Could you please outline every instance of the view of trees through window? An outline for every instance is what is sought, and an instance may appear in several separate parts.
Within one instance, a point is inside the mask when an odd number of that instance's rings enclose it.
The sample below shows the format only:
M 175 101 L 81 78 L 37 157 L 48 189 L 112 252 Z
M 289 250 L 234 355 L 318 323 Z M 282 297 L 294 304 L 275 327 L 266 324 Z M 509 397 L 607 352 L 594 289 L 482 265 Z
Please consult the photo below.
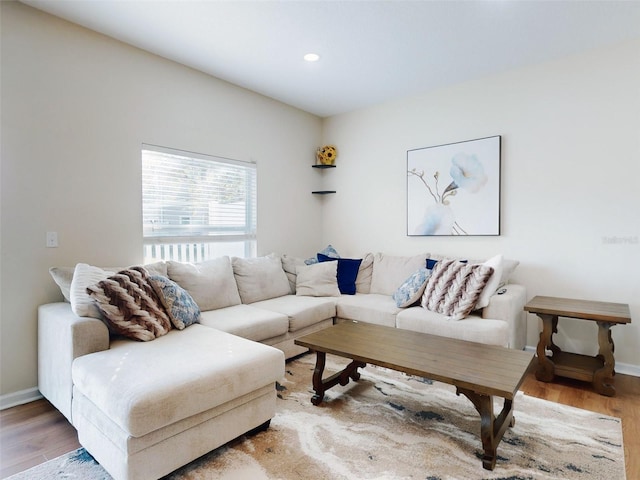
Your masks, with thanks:
M 255 164 L 159 147 L 144 145 L 142 152 L 143 231 L 145 248 L 145 262 L 157 259 L 170 259 L 194 262 L 222 255 L 229 255 L 247 257 L 256 255 L 256 169 Z

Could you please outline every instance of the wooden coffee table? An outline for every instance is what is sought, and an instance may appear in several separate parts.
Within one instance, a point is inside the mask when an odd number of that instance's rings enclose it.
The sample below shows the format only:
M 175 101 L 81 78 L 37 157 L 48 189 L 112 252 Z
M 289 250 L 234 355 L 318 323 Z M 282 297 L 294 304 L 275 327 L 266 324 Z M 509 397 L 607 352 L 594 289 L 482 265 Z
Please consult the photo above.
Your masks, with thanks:
M 345 322 L 299 338 L 294 342 L 316 352 L 317 356 L 312 382 L 315 393 L 311 400 L 314 405 L 320 405 L 327 390 L 338 384 L 345 386 L 350 379 L 358 380 L 360 375 L 357 369 L 364 367 L 368 363 L 454 385 L 458 395 L 463 394 L 471 401 L 481 417 L 481 436 L 484 452 L 482 460 L 484 469 L 491 470 L 495 468 L 497 447 L 508 427 L 514 425 L 514 399 L 533 357 L 533 353 L 419 333 L 406 330 L 363 323 Z M 353 359 L 344 369 L 323 380 L 323 376 L 327 353 Z M 493 409 L 493 396 L 504 398 L 503 409 L 496 418 Z

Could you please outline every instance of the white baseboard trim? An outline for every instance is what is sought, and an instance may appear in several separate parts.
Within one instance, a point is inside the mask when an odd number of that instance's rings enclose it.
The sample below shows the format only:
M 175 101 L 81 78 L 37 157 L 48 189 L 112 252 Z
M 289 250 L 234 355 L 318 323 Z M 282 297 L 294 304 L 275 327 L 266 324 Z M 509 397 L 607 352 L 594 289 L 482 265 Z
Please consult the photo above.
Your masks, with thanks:
M 636 365 L 616 362 L 615 365 L 615 372 L 619 374 L 623 374 L 633 376 L 640 377 L 640 365 Z M 526 351 L 536 353 L 536 347 L 530 346 L 526 346 L 525 349 Z
M 37 387 L 35 387 L 24 390 L 7 394 L 0 396 L 0 410 L 2 410 L 16 406 L 24 404 L 43 398 Z

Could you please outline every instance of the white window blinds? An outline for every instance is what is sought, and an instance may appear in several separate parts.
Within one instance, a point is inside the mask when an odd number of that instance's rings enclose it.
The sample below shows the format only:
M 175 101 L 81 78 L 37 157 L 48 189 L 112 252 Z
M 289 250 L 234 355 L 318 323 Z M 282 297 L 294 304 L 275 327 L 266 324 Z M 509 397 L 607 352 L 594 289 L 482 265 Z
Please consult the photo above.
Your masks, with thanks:
M 211 255 L 201 253 L 205 244 L 220 242 L 244 244 L 242 256 L 250 256 L 255 249 L 256 227 L 256 164 L 218 157 L 181 151 L 149 145 L 142 145 L 142 176 L 143 230 L 146 260 L 153 258 L 188 260 L 202 260 Z M 191 249 L 201 250 L 199 254 L 194 253 L 186 258 L 176 258 L 176 253 L 150 253 L 148 247 L 154 245 L 170 245 L 191 245 Z

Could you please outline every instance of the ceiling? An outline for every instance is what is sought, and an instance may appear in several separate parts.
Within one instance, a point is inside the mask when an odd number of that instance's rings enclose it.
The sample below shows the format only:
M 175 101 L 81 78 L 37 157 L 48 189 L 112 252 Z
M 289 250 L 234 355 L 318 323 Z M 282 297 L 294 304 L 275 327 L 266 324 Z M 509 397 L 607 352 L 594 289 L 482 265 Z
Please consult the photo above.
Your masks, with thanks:
M 481 0 L 471 1 L 301 1 L 87 0 L 21 0 L 26 4 L 151 52 L 322 117 L 327 117 L 510 69 L 537 63 L 635 38 L 640 38 L 640 0 L 570 1 Z M 315 63 L 305 62 L 302 56 L 311 51 L 322 57 Z

